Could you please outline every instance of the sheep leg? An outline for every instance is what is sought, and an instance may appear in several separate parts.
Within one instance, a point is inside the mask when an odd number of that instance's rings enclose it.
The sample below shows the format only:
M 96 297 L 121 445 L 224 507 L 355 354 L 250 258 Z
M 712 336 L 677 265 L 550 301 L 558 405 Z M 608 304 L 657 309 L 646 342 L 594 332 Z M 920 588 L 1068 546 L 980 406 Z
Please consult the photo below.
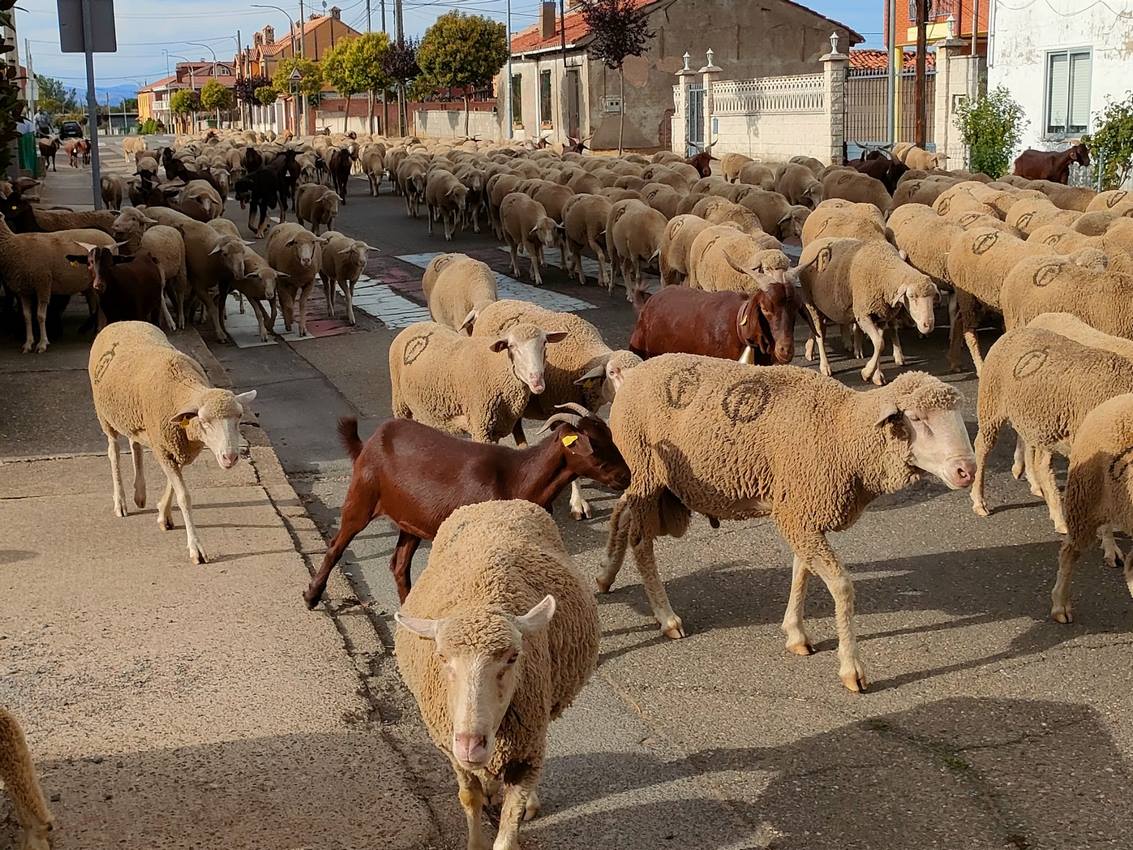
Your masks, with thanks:
M 480 779 L 474 774 L 464 770 L 454 764 L 454 771 L 457 777 L 459 787 L 458 798 L 466 816 L 468 836 L 467 850 L 485 850 L 485 842 L 482 823 L 482 811 L 486 796 Z
M 1019 480 L 1024 474 L 1027 466 L 1026 461 L 1027 449 L 1026 444 L 1021 435 L 1017 434 L 1017 438 L 1011 471 L 1013 478 Z
M 814 328 L 813 339 L 817 344 L 819 359 L 819 370 L 822 375 L 829 377 L 833 374 L 828 359 L 825 344 L 825 319 L 815 306 L 807 303 L 805 307 L 811 316 Z
M 191 499 L 185 486 L 180 468 L 174 465 L 167 465 L 163 464 L 169 485 L 171 486 L 184 520 L 186 531 L 187 544 L 190 560 L 196 564 L 202 564 L 207 562 L 208 558 L 200 543 L 191 515 Z
M 39 298 L 37 305 L 37 319 L 40 335 L 39 343 L 35 346 L 35 353 L 45 353 L 49 344 L 48 340 L 46 319 L 48 310 L 49 297 Z
M 570 508 L 570 512 L 572 519 L 576 520 L 589 519 L 592 515 L 589 503 L 583 498 L 580 485 L 577 479 L 571 483 Z
M 624 514 L 628 504 L 624 494 L 616 504 L 611 515 L 607 544 L 607 550 L 601 571 L 596 578 L 596 583 L 600 592 L 604 593 L 609 592 L 623 564 L 629 537 L 629 515 Z
M 350 325 L 356 325 L 356 321 L 353 306 L 353 298 L 356 281 L 338 282 L 342 288 L 344 297 L 346 302 L 346 308 L 347 318 Z
M 539 775 L 538 768 L 528 767 L 522 771 L 517 781 L 509 782 L 505 785 L 503 806 L 501 812 L 499 829 L 492 850 L 519 850 L 518 834 L 520 822 L 528 819 L 530 804 Z
M 1036 471 L 1037 461 L 1037 453 L 1034 447 L 1029 446 L 1025 446 L 1025 474 L 1029 484 L 1031 494 L 1037 497 L 1043 497 L 1043 490 Z
M 176 330 L 177 326 L 170 311 L 165 297 L 163 293 L 160 299 L 161 315 L 161 319 L 164 325 L 164 328 L 168 328 L 171 331 Z
M 890 326 L 890 331 L 892 339 L 892 346 L 894 363 L 899 366 L 903 366 L 906 364 L 900 339 L 898 325 L 895 320 Z
M 1075 529 L 1075 533 L 1067 537 L 1060 549 L 1058 571 L 1055 584 L 1051 592 L 1052 607 L 1050 616 L 1056 621 L 1063 624 L 1073 623 L 1073 613 L 1070 595 L 1070 586 L 1074 569 L 1087 543 L 1085 527 Z
M 34 294 L 21 293 L 20 298 L 25 324 L 26 337 L 25 342 L 21 350 L 25 354 L 30 352 L 34 346 L 33 302 Z
M 436 213 L 435 208 L 431 205 L 427 205 L 426 213 L 428 229 L 428 235 L 432 236 L 434 232 L 433 224 L 436 217 Z
M 269 340 L 266 322 L 266 315 L 263 307 L 260 303 L 258 299 L 252 298 L 248 299 L 257 318 L 259 332 L 259 336 L 262 342 L 266 342 Z
M 297 322 L 299 329 L 299 336 L 303 337 L 307 335 L 306 319 L 307 315 L 307 301 L 310 293 L 313 288 L 313 282 L 304 286 L 300 293 L 298 301 L 298 311 Z
M 292 330 L 294 306 L 294 297 L 287 289 L 280 289 L 277 293 L 279 298 L 280 306 L 281 311 L 286 333 Z
M 642 579 L 646 594 L 655 618 L 660 625 L 663 634 L 671 639 L 679 639 L 686 636 L 681 618 L 673 612 L 663 583 L 659 577 L 654 553 L 653 538 L 640 533 L 639 538 L 632 542 L 635 563 Z
M 206 294 L 202 299 L 207 313 L 212 322 L 217 340 L 221 343 L 227 342 L 228 338 L 222 327 L 220 317 L 220 311 L 215 300 Z
M 1002 419 L 987 415 L 979 417 L 979 426 L 974 445 L 976 468 L 970 494 L 973 510 L 978 515 L 986 517 L 990 515 L 984 496 L 984 481 L 987 465 L 987 458 L 997 441 L 998 434 L 1004 423 Z
M 5 744 L 3 756 L 0 760 L 0 777 L 11 800 L 17 822 L 23 830 L 22 840 L 17 845 L 24 850 L 48 850 L 53 826 L 53 817 L 46 803 L 23 732 L 15 718 L 5 710 L 0 709 L 0 738 Z
M 1103 561 L 1107 567 L 1113 569 L 1125 567 L 1125 557 L 1116 543 L 1114 536 L 1114 529 L 1112 525 L 1107 524 L 1100 527 L 1097 533 L 1103 549 Z
M 107 452 L 111 467 L 114 509 L 114 514 L 119 517 L 126 517 L 127 513 L 121 476 L 119 458 L 118 434 L 104 424 L 103 430 L 106 435 L 108 444 Z
M 1036 449 L 1036 475 L 1043 492 L 1043 497 L 1048 507 L 1049 516 L 1058 533 L 1067 534 L 1066 520 L 1063 514 L 1061 499 L 1051 465 L 1052 455 L 1050 451 Z
M 846 688 L 855 692 L 865 691 L 867 684 L 866 673 L 858 652 L 853 622 L 854 614 L 854 591 L 851 579 L 823 534 L 819 531 L 802 535 L 791 545 L 809 569 L 824 581 L 834 601 L 836 625 L 839 639 L 838 654 L 840 663 L 839 677 Z
M 541 259 L 541 247 L 537 244 L 533 246 L 529 243 L 525 242 L 525 251 L 530 259 L 531 267 L 531 273 L 535 286 L 542 286 L 542 280 L 540 272 Z
M 950 321 L 948 359 L 950 371 L 957 372 L 964 370 L 961 360 L 960 348 L 964 332 L 964 326 L 963 313 L 961 309 L 961 301 L 964 296 L 961 292 L 955 291 L 949 301 L 949 313 Z
M 173 527 L 171 512 L 173 493 L 172 485 L 168 480 L 163 494 L 158 503 L 158 508 L 157 523 L 159 528 L 163 530 L 171 530 Z
M 782 624 L 782 630 L 787 636 L 786 647 L 789 652 L 802 656 L 813 654 L 814 650 L 803 624 L 803 613 L 809 572 L 805 563 L 799 556 L 795 555 L 792 568 L 792 580 L 789 600 Z
M 335 318 L 335 314 L 334 301 L 336 288 L 335 284 L 326 277 L 320 274 L 321 281 L 325 299 L 328 307 L 328 315 L 331 319 Z
M 143 453 L 141 444 L 131 439 L 130 444 L 133 464 L 134 484 L 134 503 L 139 508 L 144 508 L 146 504 L 146 485 L 144 476 Z
M 588 245 L 594 253 L 598 262 L 598 286 L 606 286 L 606 276 L 605 272 L 607 259 L 605 251 L 598 243 L 595 239 L 590 239 Z M 580 275 L 581 273 L 581 255 L 579 262 L 580 266 Z
M 517 279 L 521 277 L 518 262 L 518 254 L 517 245 L 509 240 L 509 250 L 511 258 L 512 268 L 513 274 Z
M 873 353 L 861 373 L 863 381 L 872 381 L 875 385 L 880 386 L 886 382 L 880 368 L 880 361 L 884 347 L 884 335 L 880 327 L 868 316 L 864 316 L 857 319 L 859 325 L 869 337 L 873 346 Z

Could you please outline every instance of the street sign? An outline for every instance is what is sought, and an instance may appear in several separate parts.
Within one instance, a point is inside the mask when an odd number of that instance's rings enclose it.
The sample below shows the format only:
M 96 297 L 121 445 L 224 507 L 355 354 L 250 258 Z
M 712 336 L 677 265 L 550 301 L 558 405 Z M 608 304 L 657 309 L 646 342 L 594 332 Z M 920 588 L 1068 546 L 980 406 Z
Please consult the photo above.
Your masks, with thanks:
M 98 53 L 112 53 L 117 51 L 113 0 L 87 0 L 90 6 L 91 28 L 91 51 Z M 60 50 L 65 53 L 85 53 L 83 26 L 83 0 L 57 0 L 58 17 L 60 22 Z
M 289 78 L 290 81 L 296 83 L 300 82 L 303 78 L 300 72 L 299 73 L 298 68 L 294 69 Z

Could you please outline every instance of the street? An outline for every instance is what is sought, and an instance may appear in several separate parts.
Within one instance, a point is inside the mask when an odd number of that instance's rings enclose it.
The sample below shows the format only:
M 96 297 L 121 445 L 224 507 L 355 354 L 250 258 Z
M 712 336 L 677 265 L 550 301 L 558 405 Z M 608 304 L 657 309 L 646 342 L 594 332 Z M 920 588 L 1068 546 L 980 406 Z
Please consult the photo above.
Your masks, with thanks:
M 340 565 L 350 581 L 331 584 L 327 603 L 308 613 L 299 596 L 335 530 L 352 468 L 334 430 L 338 416 L 358 416 L 363 439 L 390 413 L 387 350 L 399 327 L 427 317 L 419 284 L 424 265 L 438 251 L 466 251 L 511 278 L 509 256 L 489 233 L 430 236 L 385 184 L 376 200 L 356 174 L 335 228 L 375 246 L 356 304 L 359 322 L 312 321 L 313 336 L 260 343 L 230 300 L 228 321 L 237 343 L 219 344 L 205 325 L 198 327 L 209 357 L 234 391 L 255 389 L 252 466 L 225 473 L 204 457 L 193 467 L 207 540 L 225 556 L 200 568 L 185 563 L 180 523 L 143 562 L 130 553 L 159 539 L 151 517 L 112 518 L 104 438 L 90 407 L 85 358 L 92 334 L 77 333 L 86 305 L 74 304 L 47 355 L 19 355 L 22 320 L 7 315 L 0 346 L 0 613 L 0 700 L 22 714 L 60 825 L 56 847 L 464 847 L 465 826 L 449 764 L 431 745 L 391 654 L 396 592 L 387 567 L 397 532 L 381 518 L 357 538 Z M 1133 605 L 1119 571 L 1105 570 L 1097 549 L 1084 556 L 1074 587 L 1076 622 L 1061 626 L 1048 617 L 1059 543 L 1043 504 L 1009 474 L 1014 439 L 1005 434 L 996 448 L 986 490 L 992 517 L 975 516 L 967 491 L 948 492 L 935 478 L 874 503 L 853 528 L 830 539 L 854 578 L 857 631 L 871 686 L 864 695 L 848 693 L 838 681 L 832 601 L 821 582 L 812 582 L 806 614 L 817 654 L 805 659 L 786 653 L 780 625 L 790 585 L 790 551 L 769 520 L 727 523 L 715 531 L 698 515 L 684 538 L 657 541 L 659 571 L 689 637 L 671 642 L 658 632 L 630 555 L 611 594 L 598 596 L 603 639 L 598 673 L 550 733 L 550 754 L 540 787 L 544 813 L 522 829 L 525 848 L 686 848 L 702 850 L 897 848 L 1127 848 L 1132 833 L 1133 669 L 1129 662 Z M 541 291 L 528 285 L 526 259 L 521 281 L 503 281 L 501 296 L 525 298 L 587 318 L 614 348 L 625 345 L 635 317 L 620 287 L 611 295 L 551 270 Z M 585 486 L 595 517 L 572 522 L 563 493 L 554 516 L 580 571 L 592 577 L 601 563 L 615 494 Z M 905 331 L 909 367 L 938 375 L 965 395 L 965 418 L 975 434 L 976 376 L 947 372 L 944 307 L 928 340 Z M 44 194 L 54 203 L 82 205 L 89 172 L 61 161 Z M 86 617 L 88 595 L 133 612 L 104 633 Z M 159 625 L 165 608 L 206 632 L 232 617 L 243 625 L 220 639 Z M 860 365 L 833 341 L 834 376 L 861 391 Z M 186 727 L 209 746 L 194 755 L 170 751 L 162 729 L 177 738 Z M 104 172 L 128 173 L 115 137 L 103 139 Z M 33 598 L 20 591 L 28 570 L 50 570 L 54 578 Z M 202 784 L 217 784 L 187 811 L 175 805 L 182 781 L 190 795 Z M 92 684 L 83 652 L 94 652 L 105 677 Z M 244 212 L 230 199 L 226 213 L 249 239 Z M 795 365 L 807 366 L 799 323 Z M 414 556 L 415 574 L 427 564 L 427 543 Z M 312 298 L 312 317 L 325 318 L 322 297 Z M 146 703 L 172 699 L 169 713 Z M 0 847 L 14 831 L 0 824 Z

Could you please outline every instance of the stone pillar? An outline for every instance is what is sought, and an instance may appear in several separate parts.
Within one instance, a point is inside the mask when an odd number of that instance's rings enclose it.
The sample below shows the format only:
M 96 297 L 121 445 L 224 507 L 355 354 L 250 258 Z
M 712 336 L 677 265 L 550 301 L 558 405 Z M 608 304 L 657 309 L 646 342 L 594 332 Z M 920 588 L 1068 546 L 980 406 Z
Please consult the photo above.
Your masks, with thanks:
M 971 87 L 978 73 L 975 63 L 982 60 L 970 56 L 970 42 L 962 39 L 951 38 L 937 44 L 936 60 L 935 119 L 934 131 L 936 151 L 949 157 L 944 166 L 949 169 L 967 168 L 968 164 L 967 152 L 954 119 L 955 115 L 954 108 L 960 100 L 974 93 Z
M 686 51 L 683 56 L 684 66 L 677 74 L 679 88 L 675 94 L 674 107 L 674 114 L 672 118 L 671 149 L 682 157 L 686 156 L 687 114 L 689 99 L 689 89 L 695 81 L 697 73 L 690 68 L 690 54 Z
M 697 72 L 701 75 L 704 92 L 704 119 L 703 140 L 706 148 L 713 144 L 712 121 L 713 111 L 712 84 L 720 79 L 723 70 L 714 64 L 714 52 L 710 47 L 706 52 L 707 64 Z
M 829 153 L 827 157 L 831 164 L 842 164 L 845 138 L 845 92 L 849 57 L 838 50 L 839 36 L 834 32 L 830 37 L 832 51 L 819 59 L 823 66 L 824 88 L 824 110 L 829 131 Z

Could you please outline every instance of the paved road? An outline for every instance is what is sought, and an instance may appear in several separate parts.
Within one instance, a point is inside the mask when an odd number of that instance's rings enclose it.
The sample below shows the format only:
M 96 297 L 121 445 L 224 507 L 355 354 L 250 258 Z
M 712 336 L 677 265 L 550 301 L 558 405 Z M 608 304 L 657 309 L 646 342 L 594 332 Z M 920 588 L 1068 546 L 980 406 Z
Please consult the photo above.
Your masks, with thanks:
M 832 539 L 856 580 L 858 634 L 873 686 L 866 695 L 850 695 L 838 683 L 832 605 L 822 585 L 814 582 L 807 613 L 818 653 L 807 659 L 786 654 L 779 629 L 789 585 L 789 552 L 768 521 L 729 523 L 715 532 L 699 517 L 683 539 L 660 542 L 657 555 L 674 608 L 684 619 L 689 637 L 678 643 L 659 638 L 634 568 L 628 563 L 612 593 L 599 599 L 604 638 L 599 673 L 552 733 L 551 754 L 541 792 L 546 814 L 525 829 L 531 846 L 552 850 L 587 847 L 650 848 L 678 846 L 708 850 L 930 847 L 1013 848 L 1126 848 L 1131 833 L 1129 757 L 1133 748 L 1133 674 L 1128 660 L 1132 604 L 1119 574 L 1104 570 L 1097 555 L 1085 560 L 1076 585 L 1077 624 L 1061 627 L 1047 618 L 1058 543 L 1043 506 L 1007 474 L 1011 445 L 1005 440 L 995 453 L 987 491 L 992 517 L 974 516 L 967 496 L 930 481 L 877 503 L 853 529 Z M 386 354 L 397 312 L 379 298 L 354 330 L 260 347 L 210 346 L 239 388 L 257 387 L 259 418 L 305 506 L 327 537 L 334 532 L 350 469 L 334 437 L 334 420 L 343 413 L 362 417 L 364 433 L 389 413 Z M 364 182 L 356 178 L 337 226 L 383 250 L 368 269 L 375 287 L 419 306 L 420 255 L 447 249 L 473 252 L 506 269 L 494 239 L 460 234 L 451 245 L 426 235 L 424 221 L 408 221 L 400 198 L 366 198 Z M 415 712 L 389 666 L 375 673 L 380 711 L 390 735 L 404 741 L 444 833 L 460 847 L 464 825 L 441 757 L 424 749 Z M 344 563 L 387 644 L 396 598 L 386 566 L 396 535 L 379 519 L 356 541 Z M 616 345 L 625 344 L 633 315 L 622 298 L 551 275 L 546 289 L 593 305 L 577 309 Z M 595 519 L 574 524 L 561 503 L 555 514 L 581 570 L 594 574 L 603 550 L 612 495 L 590 490 Z M 965 394 L 970 424 L 976 389 L 974 375 L 946 376 L 944 328 L 926 342 L 909 344 L 913 366 L 943 376 Z M 836 358 L 837 377 L 859 389 L 858 363 Z

